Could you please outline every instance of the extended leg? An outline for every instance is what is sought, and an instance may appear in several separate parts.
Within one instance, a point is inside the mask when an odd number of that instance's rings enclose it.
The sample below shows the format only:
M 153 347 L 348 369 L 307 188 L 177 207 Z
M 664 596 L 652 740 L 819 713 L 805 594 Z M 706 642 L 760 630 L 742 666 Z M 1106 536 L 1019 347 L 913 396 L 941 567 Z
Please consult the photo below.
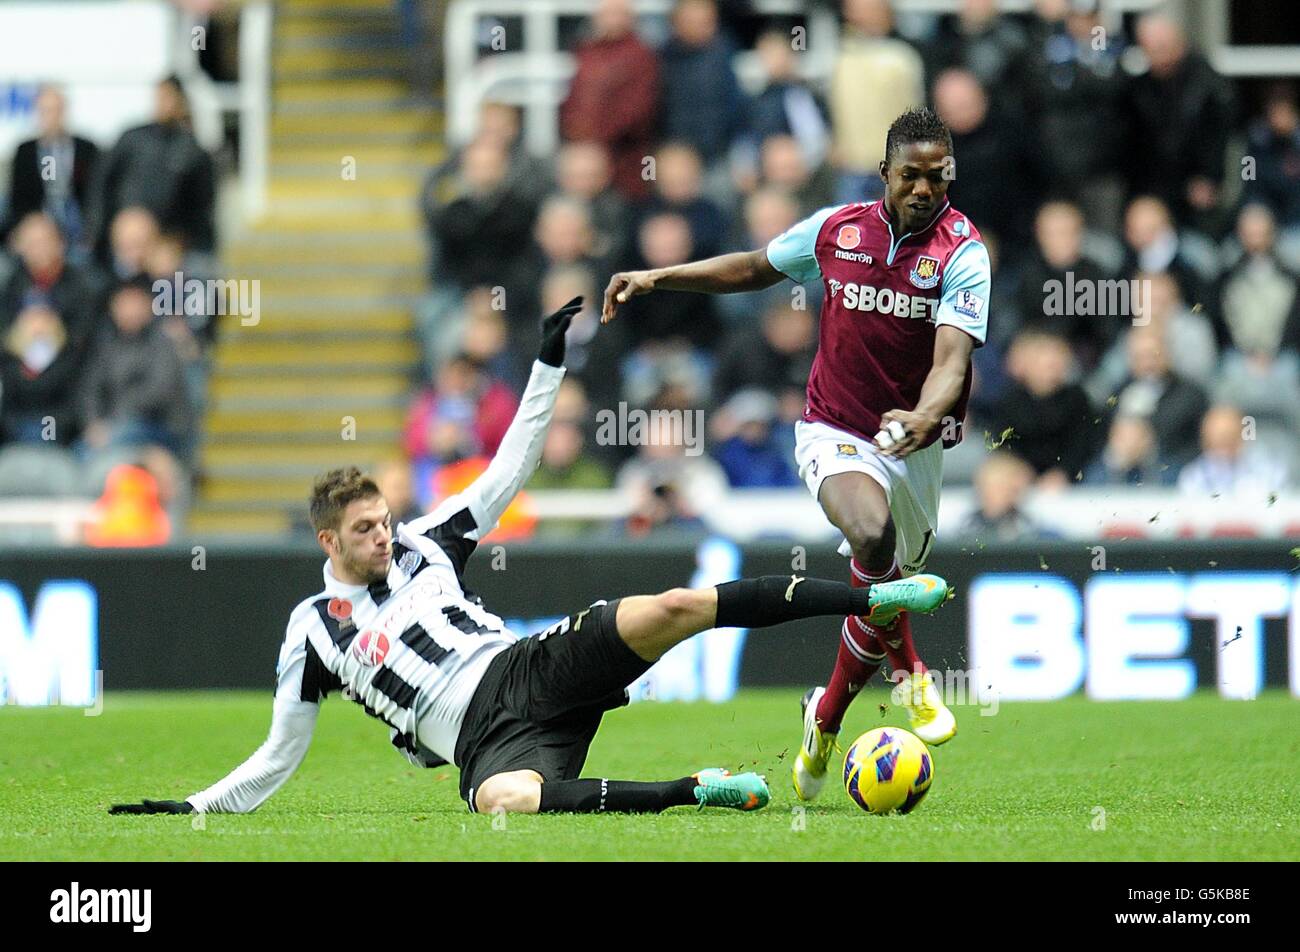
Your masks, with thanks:
M 654 596 L 632 596 L 621 599 L 617 611 L 617 627 L 620 637 L 638 656 L 647 661 L 656 660 L 672 647 L 697 633 L 717 627 L 766 627 L 797 619 L 824 615 L 863 614 L 872 611 L 873 600 L 889 600 L 891 594 L 887 589 L 875 593 L 840 582 L 792 575 L 742 579 L 703 589 L 673 589 Z
M 675 806 L 724 806 L 745 810 L 758 809 L 767 804 L 769 796 L 765 783 L 754 773 L 731 777 L 724 771 L 713 769 L 680 779 L 660 782 L 625 781 L 602 778 L 564 780 L 547 782 L 535 771 L 523 770 L 500 773 L 488 778 L 475 793 L 475 811 L 482 813 L 507 812 L 532 813 L 563 812 L 590 813 L 657 813 Z

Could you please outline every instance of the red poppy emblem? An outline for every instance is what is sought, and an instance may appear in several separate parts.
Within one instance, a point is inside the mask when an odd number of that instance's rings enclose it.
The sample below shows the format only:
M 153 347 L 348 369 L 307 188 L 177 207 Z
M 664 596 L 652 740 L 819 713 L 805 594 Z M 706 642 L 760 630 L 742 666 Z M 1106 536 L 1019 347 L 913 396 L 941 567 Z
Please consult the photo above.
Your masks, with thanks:
M 374 631 L 365 631 L 353 641 L 352 650 L 355 657 L 365 666 L 374 666 L 382 663 L 390 647 L 389 639 L 383 633 Z

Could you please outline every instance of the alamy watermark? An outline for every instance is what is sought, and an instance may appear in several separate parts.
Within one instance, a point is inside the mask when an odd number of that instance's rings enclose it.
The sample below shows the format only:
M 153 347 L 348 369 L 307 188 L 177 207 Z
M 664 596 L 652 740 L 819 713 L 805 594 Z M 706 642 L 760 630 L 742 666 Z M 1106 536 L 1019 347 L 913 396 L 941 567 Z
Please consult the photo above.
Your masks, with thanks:
M 654 409 L 629 408 L 625 401 L 620 401 L 616 410 L 605 408 L 596 413 L 597 428 L 595 440 L 600 446 L 625 446 L 662 445 L 683 446 L 686 456 L 700 456 L 703 452 L 704 426 L 704 410 Z
M 210 279 L 186 278 L 179 270 L 172 278 L 159 278 L 152 283 L 154 316 L 178 316 L 204 314 L 211 316 L 240 316 L 241 326 L 256 326 L 260 321 L 260 281 L 256 279 Z
M 1066 271 L 1064 280 L 1052 279 L 1043 283 L 1043 311 L 1045 316 L 1131 316 L 1134 326 L 1143 326 L 1151 321 L 1151 282 L 1147 279 L 1076 279 L 1074 271 Z
M 941 696 L 946 706 L 967 705 L 977 705 L 981 707 L 980 716 L 993 716 L 997 714 L 1000 706 L 1000 694 L 990 685 L 981 686 L 976 672 L 957 669 L 940 669 L 929 668 L 928 673 L 935 689 Z M 896 684 L 891 692 L 891 700 L 896 705 L 921 706 L 924 701 L 924 683 L 922 679 L 910 677 L 906 670 L 900 668 L 891 672 L 889 679 Z M 919 666 L 916 673 L 921 673 Z

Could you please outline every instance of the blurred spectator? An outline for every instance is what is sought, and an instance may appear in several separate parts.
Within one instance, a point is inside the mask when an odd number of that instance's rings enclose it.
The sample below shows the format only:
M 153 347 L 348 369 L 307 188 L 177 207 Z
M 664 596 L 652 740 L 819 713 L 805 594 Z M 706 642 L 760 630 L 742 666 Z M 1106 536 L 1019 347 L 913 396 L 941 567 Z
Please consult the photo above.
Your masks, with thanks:
M 1008 447 L 1032 466 L 1042 488 L 1062 489 L 1075 481 L 1094 454 L 1098 439 L 1097 418 L 1082 387 L 1070 381 L 1072 360 L 1068 344 L 1062 337 L 1031 330 L 1022 332 L 1013 342 L 1007 356 L 1007 369 L 1011 380 L 993 415 L 997 438 L 1009 427 Z
M 747 133 L 755 153 L 761 143 L 772 136 L 791 136 L 797 144 L 806 167 L 816 169 L 829 159 L 831 127 L 828 107 L 818 92 L 798 75 L 797 60 L 790 33 L 780 29 L 768 29 L 758 39 L 755 51 L 764 74 L 764 87 L 750 104 Z
M 513 104 L 486 99 L 480 107 L 475 138 L 482 137 L 498 143 L 506 152 L 510 179 L 513 187 L 529 197 L 529 204 L 536 205 L 552 186 L 552 171 L 547 162 L 532 155 L 526 147 L 522 133 L 522 109 Z
M 1065 338 L 1069 341 L 1077 359 L 1087 368 L 1094 367 L 1116 336 L 1118 320 L 1125 315 L 1101 313 L 1101 308 L 1074 308 L 1072 288 L 1082 288 L 1089 282 L 1095 291 L 1102 287 L 1101 282 L 1108 277 L 1097 263 L 1083 255 L 1084 218 L 1077 206 L 1064 200 L 1045 203 L 1037 213 L 1034 226 L 1035 245 L 1024 268 L 1018 303 L 1018 311 L 1022 326 L 1038 328 Z M 1051 300 L 1066 306 L 1049 308 Z M 1048 293 L 1053 286 L 1060 290 L 1054 295 Z M 1050 314 L 1047 310 L 1058 310 L 1066 313 Z M 1093 313 L 1077 314 L 1077 310 L 1087 310 Z
M 988 94 L 971 71 L 951 68 L 938 75 L 933 86 L 934 109 L 952 132 L 955 176 L 949 190 L 950 200 L 982 230 L 991 230 L 1006 246 L 1017 247 L 1028 243 L 1034 203 L 1046 184 L 1038 150 L 1020 134 L 1013 119 L 992 106 Z
M 559 113 L 561 134 L 565 140 L 598 142 L 608 150 L 614 187 L 627 199 L 638 200 L 649 195 L 649 185 L 643 174 L 645 157 L 651 154 L 658 113 L 659 80 L 660 72 L 658 57 L 635 33 L 635 14 L 630 0 L 600 0 L 592 16 L 591 37 L 575 50 L 577 70 Z
M 71 339 L 80 341 L 93 332 L 100 291 L 90 272 L 67 261 L 64 242 L 54 220 L 46 212 L 30 213 L 12 233 L 11 242 L 19 264 L 0 288 L 0 334 L 21 311 L 32 306 L 47 307 L 58 314 Z
M 612 474 L 602 463 L 587 454 L 584 426 L 591 413 L 582 385 L 574 379 L 566 377 L 561 386 L 551 424 L 546 436 L 539 468 L 529 481 L 528 488 L 538 490 L 583 489 L 606 489 L 612 485 Z M 568 525 L 569 530 L 583 523 Z
M 834 134 L 833 161 L 839 176 L 835 199 L 839 203 L 877 199 L 884 193 L 877 166 L 883 158 L 887 129 L 902 112 L 925 103 L 924 68 L 920 55 L 908 42 L 894 35 L 894 15 L 889 0 L 843 0 L 844 25 L 830 83 L 830 106 Z
M 36 138 L 19 143 L 10 168 L 9 199 L 4 220 L 0 222 L 0 241 L 4 240 L 16 225 L 32 212 L 44 211 L 53 218 L 67 243 L 74 247 L 90 244 L 87 223 L 99 159 L 99 150 L 91 141 L 71 134 L 65 124 L 66 100 L 61 90 L 52 86 L 42 86 L 35 99 L 37 133 Z
M 769 392 L 758 389 L 747 389 L 734 394 L 720 409 L 712 421 L 713 437 L 717 444 L 712 454 L 722 467 L 732 488 L 779 488 L 801 485 L 791 459 L 791 445 L 782 442 L 775 427 L 778 409 L 777 399 Z
M 1201 428 L 1201 455 L 1183 469 L 1178 481 L 1179 489 L 1187 495 L 1208 496 L 1243 493 L 1263 494 L 1280 491 L 1285 485 L 1287 476 L 1284 464 L 1259 446 L 1247 447 L 1243 438 L 1246 423 L 1240 410 L 1233 406 L 1221 405 L 1213 408 L 1205 415 Z
M 800 220 L 800 208 L 794 198 L 782 190 L 769 187 L 759 187 L 746 198 L 737 234 L 729 241 L 729 251 L 748 251 L 765 247 L 774 239 Z M 792 301 L 793 288 L 785 282 L 778 283 L 761 291 L 717 296 L 716 303 L 720 313 L 730 326 L 741 329 L 751 327 L 756 315 L 764 313 L 771 307 Z M 803 291 L 805 303 L 815 308 L 819 306 L 821 300 L 820 279 L 814 289 Z
M 539 253 L 530 271 L 530 284 L 534 286 L 540 275 L 551 267 L 569 265 L 584 265 L 602 272 L 607 270 L 607 264 L 596 257 L 595 251 L 596 239 L 590 209 L 584 201 L 561 195 L 551 195 L 541 206 L 534 228 L 534 240 Z
M 561 147 L 556 162 L 558 193 L 566 197 L 585 203 L 589 210 L 594 235 L 593 254 L 616 271 L 627 263 L 630 250 L 630 241 L 628 225 L 629 209 L 626 199 L 612 186 L 609 156 L 604 147 L 595 142 L 570 142 Z
M 175 234 L 160 234 L 152 243 L 144 257 L 144 272 L 148 277 L 156 295 L 180 301 L 181 313 L 168 315 L 178 318 L 194 348 L 205 354 L 216 340 L 217 321 L 204 290 L 215 276 L 206 272 L 206 262 L 187 255 L 182 240 Z M 186 283 L 197 281 L 199 285 L 191 284 L 187 290 Z
M 1156 433 L 1151 420 L 1141 416 L 1120 415 L 1112 422 L 1106 444 L 1100 456 L 1085 472 L 1085 482 L 1091 485 L 1108 486 L 1166 486 L 1175 483 L 1177 471 L 1172 465 L 1162 462 L 1158 451 Z
M 970 71 L 980 85 L 999 106 L 1018 119 L 1024 115 L 1023 99 L 1027 84 L 1028 37 L 1018 22 L 999 13 L 996 0 L 961 0 L 958 13 L 941 18 L 937 35 L 929 51 L 929 70 L 932 75 L 954 68 Z
M 529 192 L 522 188 L 510 173 L 510 158 L 507 149 L 496 137 L 481 135 L 463 149 L 455 168 L 429 186 L 424 195 L 424 212 L 434 251 L 432 274 L 435 284 L 448 283 L 460 293 L 475 285 L 502 286 L 510 292 L 526 287 L 530 239 L 537 207 Z
M 1062 18 L 1046 26 L 1030 47 L 1029 63 L 1030 77 L 1024 85 L 1029 115 L 1038 128 L 1053 189 L 1080 206 L 1092 227 L 1110 232 L 1118 231 L 1125 187 L 1120 172 L 1124 147 L 1126 77 L 1121 67 L 1121 56 L 1126 48 L 1121 32 L 1103 27 L 1099 0 L 1072 0 L 1063 6 Z
M 726 400 L 739 391 L 757 388 L 773 391 L 786 387 L 806 388 L 817 343 L 815 322 L 810 311 L 792 307 L 788 298 L 778 300 L 763 313 L 760 324 L 737 328 L 721 351 L 714 379 L 714 396 L 720 400 Z
M 702 411 L 691 409 L 670 397 L 658 401 L 649 412 L 644 442 L 640 444 L 636 456 L 621 467 L 616 478 L 616 486 L 632 495 L 635 507 L 625 526 L 628 535 L 639 536 L 666 529 L 702 529 L 701 514 L 716 508 L 725 496 L 727 485 L 726 477 L 720 466 L 706 455 L 698 454 L 703 436 Z
M 958 530 L 960 534 L 973 537 L 983 542 L 998 541 L 1012 541 L 1049 537 L 1053 534 L 1041 528 L 1020 509 L 1024 495 L 1034 481 L 1034 470 L 1030 465 L 1012 453 L 1004 450 L 992 453 L 984 461 L 975 474 L 974 483 L 977 505 Z
M 213 161 L 194 136 L 190 128 L 188 101 L 177 77 L 168 77 L 157 85 L 155 121 L 126 131 L 104 160 L 99 216 L 99 252 L 107 259 L 108 227 L 121 209 L 138 205 L 148 209 L 163 229 L 181 235 L 187 247 L 204 252 L 215 250 L 214 212 L 215 188 Z
M 1219 202 L 1233 109 L 1232 91 L 1203 55 L 1190 48 L 1182 27 L 1165 13 L 1148 13 L 1140 18 L 1134 33 L 1146 61 L 1146 70 L 1130 81 L 1128 103 L 1131 125 L 1128 142 L 1141 144 L 1141 148 L 1128 148 L 1130 194 L 1151 194 L 1161 199 L 1181 224 L 1206 229 L 1210 214 Z
M 1285 458 L 1291 471 L 1300 471 L 1300 442 L 1295 437 L 1300 428 L 1300 299 L 1296 276 L 1279 262 L 1275 249 L 1273 216 L 1264 206 L 1250 205 L 1243 209 L 1238 219 L 1238 234 L 1244 256 L 1226 273 L 1222 286 L 1222 335 L 1226 349 L 1213 393 L 1217 402 L 1236 405 L 1255 420 L 1260 444 L 1271 447 Z
M 604 326 L 600 324 L 601 300 L 593 272 L 581 266 L 565 266 L 549 271 L 542 283 L 541 313 L 550 314 L 578 295 L 584 298 L 584 308 L 573 318 L 566 336 L 566 379 L 579 382 L 586 394 L 598 408 L 612 408 L 619 398 L 622 382 L 621 365 L 627 354 L 627 324 L 621 321 Z
M 1260 203 L 1267 206 L 1284 229 L 1300 228 L 1300 110 L 1297 106 L 1295 86 L 1288 84 L 1278 84 L 1271 88 L 1265 101 L 1264 116 L 1253 121 L 1248 128 L 1247 155 L 1254 159 L 1254 175 L 1245 177 L 1243 196 L 1247 203 Z
M 416 498 L 411 467 L 407 460 L 398 458 L 388 458 L 379 463 L 372 472 L 373 478 L 388 506 L 394 529 L 400 523 L 408 523 L 418 518 L 424 514 Z
M 504 158 L 505 167 L 499 186 L 522 198 L 529 224 L 542 197 L 550 186 L 551 176 L 545 162 L 530 155 L 522 142 L 520 110 L 516 106 L 486 99 L 480 106 L 475 132 L 469 143 L 454 149 L 426 175 L 421 192 L 421 206 L 429 232 L 431 269 L 435 281 L 439 280 L 443 251 L 437 244 L 438 235 L 432 224 L 441 207 L 466 192 L 466 175 L 480 179 L 486 174 L 482 160 L 471 160 L 475 167 L 465 172 L 465 152 L 477 142 L 484 140 L 495 146 Z
M 119 284 L 110 298 L 111 325 L 94 345 L 83 383 L 83 418 L 86 424 L 82 436 L 86 449 L 98 451 L 127 446 L 159 445 L 184 458 L 188 458 L 191 415 L 181 359 L 153 316 L 151 292 L 146 282 Z
M 1210 305 L 1204 281 L 1184 241 L 1176 229 L 1166 204 L 1158 198 L 1148 195 L 1134 198 L 1126 209 L 1124 223 L 1124 239 L 1126 246 L 1125 274 L 1130 277 L 1136 272 L 1169 273 L 1177 283 L 1183 300 L 1195 305 Z
M 474 456 L 490 457 L 495 454 L 518 406 L 517 398 L 504 384 L 492 378 L 468 356 L 460 355 L 446 362 L 438 371 L 434 385 L 422 389 L 409 409 L 404 431 L 403 444 L 408 458 L 425 472 L 434 469 L 439 465 Z M 424 472 L 417 472 L 416 480 L 421 486 L 427 482 Z
M 1300 296 L 1297 292 L 1297 276 L 1284 266 L 1277 256 L 1274 217 L 1266 206 L 1251 203 L 1242 209 L 1237 219 L 1237 235 L 1244 254 L 1222 277 L 1220 295 L 1221 343 L 1242 353 L 1274 356 L 1284 349 L 1300 353 Z
M 633 298 L 623 306 L 627 312 L 625 319 L 635 342 L 677 339 L 687 341 L 698 348 L 709 349 L 716 340 L 719 325 L 711 296 L 683 291 L 666 290 Z M 638 251 L 646 268 L 660 268 L 684 263 L 698 258 L 688 220 L 679 213 L 662 212 L 650 215 L 642 221 L 638 233 Z
M 180 237 L 173 235 L 159 235 L 145 255 L 144 266 L 156 300 L 169 302 L 155 309 L 163 332 L 173 343 L 184 364 L 188 395 L 196 417 L 201 416 L 206 402 L 207 384 L 210 366 L 210 352 L 215 342 L 217 321 L 206 291 L 212 276 L 206 272 L 204 260 L 186 256 Z
M 129 281 L 144 276 L 147 272 L 149 257 L 159 238 L 158 221 L 151 211 L 141 205 L 121 209 L 114 217 L 109 228 L 109 254 L 106 262 L 114 282 Z
M 66 445 L 75 437 L 80 423 L 77 402 L 77 385 L 85 363 L 87 339 L 83 328 L 73 339 L 57 312 L 45 305 L 34 304 L 22 310 L 4 335 L 0 364 L 0 442 L 55 442 Z
M 833 171 L 828 164 L 809 165 L 799 144 L 792 135 L 771 135 L 762 142 L 760 150 L 760 181 L 764 186 L 777 188 L 790 194 L 798 201 L 800 219 L 830 204 L 833 198 L 835 184 Z
M 682 215 L 689 224 L 693 242 L 693 258 L 711 257 L 721 251 L 727 229 L 727 216 L 721 208 L 703 194 L 703 168 L 698 151 L 681 141 L 664 143 L 655 154 L 656 175 L 653 194 L 646 206 L 646 214 L 672 212 Z
M 1161 342 L 1170 368 L 1175 375 L 1204 389 L 1213 385 L 1219 362 L 1214 328 L 1203 312 L 1192 312 L 1182 301 L 1177 284 L 1169 273 L 1135 274 L 1138 306 L 1131 322 L 1135 329 L 1149 324 Z M 1130 374 L 1130 329 L 1126 328 L 1085 384 L 1094 403 L 1102 404 L 1121 389 Z
M 672 34 L 662 53 L 662 128 L 665 139 L 686 141 L 697 151 L 710 172 L 710 178 L 728 192 L 731 182 L 725 164 L 732 145 L 744 130 L 747 119 L 747 103 L 731 65 L 731 58 L 735 51 L 731 41 L 719 31 L 717 6 L 714 0 L 676 0 L 671 15 Z
M 706 350 L 695 348 L 680 337 L 665 340 L 644 342 L 627 356 L 623 363 L 623 378 L 622 399 L 632 406 L 640 406 L 662 398 L 663 393 L 671 393 L 677 401 L 674 405 L 685 407 L 703 407 L 711 402 L 711 377 L 714 365 L 712 354 Z
M 1145 291 L 1145 301 L 1140 309 L 1152 325 L 1163 329 L 1163 340 L 1172 370 L 1180 376 L 1204 388 L 1212 383 L 1218 362 L 1218 347 L 1213 326 L 1203 310 L 1192 311 L 1181 298 L 1178 284 L 1170 274 L 1148 274 L 1139 272 L 1135 277 Z
M 1115 406 L 1116 417 L 1137 417 L 1149 421 L 1154 430 L 1161 459 L 1178 469 L 1196 455 L 1200 422 L 1208 406 L 1207 396 L 1200 387 L 1176 374 L 1171 368 L 1163 328 L 1153 324 L 1133 328 L 1127 339 L 1129 359 L 1129 379 L 1119 390 Z
M 467 301 L 474 301 L 476 306 L 469 307 L 460 337 L 461 352 L 491 377 L 503 383 L 512 391 L 519 392 L 524 381 L 522 361 L 511 351 L 509 330 L 503 311 L 491 306 L 491 289 L 477 288 L 467 297 Z

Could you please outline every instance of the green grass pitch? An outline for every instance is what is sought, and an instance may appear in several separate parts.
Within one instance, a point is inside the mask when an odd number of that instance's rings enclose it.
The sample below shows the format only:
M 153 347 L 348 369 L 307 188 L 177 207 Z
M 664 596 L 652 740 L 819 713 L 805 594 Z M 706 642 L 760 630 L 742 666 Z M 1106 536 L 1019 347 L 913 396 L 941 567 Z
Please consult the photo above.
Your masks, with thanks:
M 1182 702 L 1100 703 L 1077 698 L 1058 702 L 1003 704 L 996 716 L 981 716 L 975 707 L 957 708 L 961 733 L 935 752 L 936 778 L 927 800 L 911 816 L 876 818 L 861 813 L 832 781 L 818 802 L 800 812 L 789 785 L 789 760 L 798 741 L 797 690 L 748 690 L 728 704 L 640 704 L 608 715 L 592 750 L 585 775 L 664 780 L 715 765 L 766 772 L 773 789 L 773 803 L 760 813 L 678 808 L 658 816 L 473 816 L 458 799 L 455 769 L 414 769 L 387 745 L 387 730 L 347 702 L 325 703 L 312 748 L 298 774 L 254 815 L 206 817 L 198 830 L 190 817 L 106 815 L 109 803 L 143 798 L 180 799 L 223 776 L 261 743 L 270 719 L 270 693 L 110 694 L 101 717 L 87 717 L 81 710 L 0 708 L 0 860 L 447 859 L 988 860 L 992 859 L 1245 860 L 1300 859 L 1300 701 L 1273 691 L 1253 702 L 1227 702 L 1205 692 Z M 844 742 L 873 726 L 905 724 L 902 710 L 880 710 L 888 695 L 881 691 L 860 697 L 845 724 Z

